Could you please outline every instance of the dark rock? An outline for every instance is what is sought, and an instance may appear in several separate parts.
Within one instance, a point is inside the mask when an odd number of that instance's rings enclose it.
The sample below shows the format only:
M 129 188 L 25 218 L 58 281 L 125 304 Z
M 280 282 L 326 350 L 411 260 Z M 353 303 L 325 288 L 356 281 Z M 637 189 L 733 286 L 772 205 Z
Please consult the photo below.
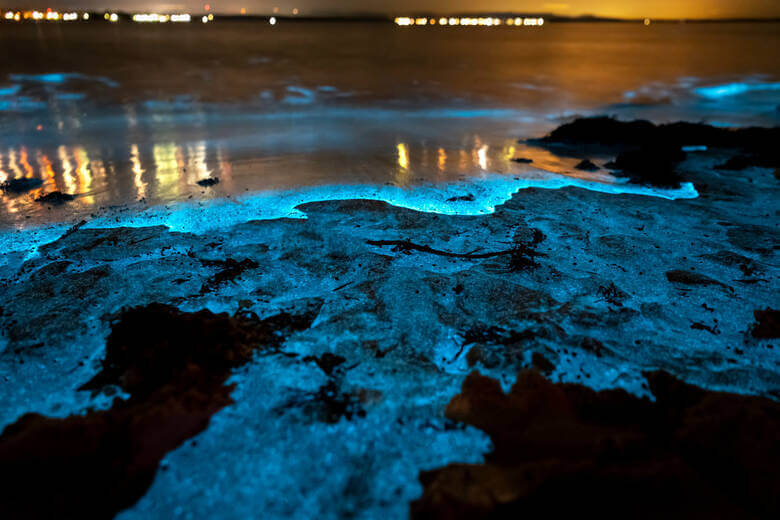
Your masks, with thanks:
M 561 126 L 543 138 L 532 141 L 542 144 L 575 145 L 599 145 L 603 147 L 623 149 L 634 147 L 670 147 L 678 149 L 692 143 L 703 146 L 740 149 L 748 151 L 759 157 L 775 162 L 779 159 L 775 144 L 780 141 L 780 127 L 765 128 L 753 127 L 734 129 L 720 128 L 705 124 L 680 122 L 659 125 L 643 120 L 623 122 L 610 117 L 602 117 L 581 118 Z
M 0 184 L 0 191 L 3 191 L 7 193 L 18 194 L 22 193 L 41 187 L 43 183 L 41 179 L 33 178 L 17 178 L 4 182 Z
M 579 170 L 592 172 L 597 171 L 601 169 L 598 165 L 587 159 L 585 159 L 578 163 L 574 168 Z
M 780 513 L 780 476 L 776 470 L 780 457 L 776 434 L 780 425 L 780 404 L 763 398 L 707 391 L 681 382 L 663 371 L 645 374 L 655 400 L 635 397 L 622 390 L 595 391 L 577 384 L 555 384 L 534 371 L 521 372 L 510 392 L 504 395 L 499 382 L 474 372 L 465 379 L 460 394 L 453 398 L 446 410 L 446 417 L 477 427 L 491 436 L 493 449 L 482 464 L 454 464 L 420 474 L 424 495 L 411 505 L 411 518 L 463 519 L 468 518 L 584 517 L 621 518 L 642 504 L 638 515 L 644 518 L 775 517 Z
M 757 127 L 734 129 L 717 128 L 710 125 L 680 122 L 655 126 L 652 122 L 642 120 L 623 122 L 607 117 L 580 118 L 561 126 L 545 137 L 530 141 L 543 146 L 560 146 L 577 147 L 580 153 L 585 149 L 596 151 L 619 151 L 617 159 L 604 167 L 622 170 L 634 182 L 666 187 L 679 185 L 680 178 L 673 168 L 686 157 L 681 148 L 691 142 L 702 146 L 726 148 L 741 150 L 745 158 L 736 160 L 731 166 L 756 165 L 773 168 L 780 166 L 780 154 L 775 143 L 780 142 L 780 127 L 764 128 Z
M 562 125 L 554 130 L 547 136 L 536 141 L 541 143 L 556 144 L 593 144 L 610 146 L 643 145 L 655 140 L 657 127 L 649 121 L 639 120 L 631 122 L 622 122 L 610 117 L 593 117 L 591 118 L 581 118 L 569 123 Z
M 682 178 L 675 170 L 676 165 L 685 159 L 686 154 L 678 148 L 666 147 L 646 147 L 640 149 L 621 152 L 614 161 L 608 163 L 608 167 L 613 170 L 617 170 L 627 175 L 634 183 L 665 187 L 679 187 Z
M 233 402 L 230 396 L 233 386 L 225 384 L 234 369 L 251 360 L 256 349 L 277 348 L 291 332 L 308 328 L 316 316 L 316 311 L 297 315 L 283 313 L 264 320 L 242 316 L 216 315 L 208 311 L 185 313 L 167 305 L 154 304 L 123 311 L 112 326 L 100 372 L 81 388 L 99 392 L 112 384 L 130 395 L 127 400 L 115 399 L 111 408 L 61 419 L 28 414 L 6 428 L 0 437 L 0 495 L 4 514 L 11 518 L 48 518 L 57 517 L 110 518 L 136 502 L 150 486 L 163 456 L 207 427 L 211 415 Z
M 64 193 L 58 191 L 54 191 L 41 196 L 35 199 L 36 202 L 42 203 L 46 203 L 56 205 L 60 205 L 75 199 L 75 195 Z
M 769 339 L 780 338 L 780 311 L 769 308 L 762 310 L 755 310 L 754 315 L 756 322 L 752 329 L 751 333 L 753 337 L 761 339 Z
M 197 181 L 197 185 L 204 187 L 211 187 L 219 183 L 221 179 L 217 178 L 206 178 L 208 179 L 204 179 Z

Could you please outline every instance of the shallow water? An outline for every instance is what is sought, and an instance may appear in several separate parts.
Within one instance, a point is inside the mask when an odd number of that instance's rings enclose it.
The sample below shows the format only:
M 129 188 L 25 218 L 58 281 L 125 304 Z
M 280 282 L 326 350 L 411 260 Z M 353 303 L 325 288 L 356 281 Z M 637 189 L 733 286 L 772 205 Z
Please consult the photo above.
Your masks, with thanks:
M 409 189 L 422 185 L 464 182 L 497 174 L 525 180 L 573 178 L 584 187 L 615 183 L 608 173 L 586 174 L 572 169 L 577 159 L 556 156 L 516 140 L 540 135 L 575 114 L 606 113 L 657 120 L 704 120 L 720 125 L 777 124 L 780 99 L 780 63 L 768 49 L 780 47 L 778 24 L 667 24 L 648 27 L 624 24 L 548 24 L 540 28 L 398 28 L 388 23 L 283 23 L 275 27 L 257 23 L 223 22 L 162 27 L 127 23 L 4 25 L 0 37 L 2 48 L 13 49 L 0 68 L 0 180 L 34 176 L 44 181 L 43 188 L 23 195 L 1 195 L 0 226 L 18 226 L 81 218 L 105 207 L 135 203 L 154 204 L 240 194 L 337 185 L 392 186 Z M 57 209 L 34 203 L 34 197 L 51 190 L 80 194 L 76 201 Z M 195 183 L 213 175 L 222 181 L 214 188 L 204 189 Z M 517 156 L 533 158 L 530 167 L 510 161 Z

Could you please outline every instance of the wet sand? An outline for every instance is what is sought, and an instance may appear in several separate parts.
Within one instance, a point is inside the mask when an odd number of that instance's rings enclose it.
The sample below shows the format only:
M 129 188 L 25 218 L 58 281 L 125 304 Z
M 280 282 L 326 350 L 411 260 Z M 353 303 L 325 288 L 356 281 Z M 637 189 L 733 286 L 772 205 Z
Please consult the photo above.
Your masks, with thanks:
M 348 515 L 406 517 L 414 500 L 418 511 L 445 512 L 452 503 L 430 494 L 430 477 L 418 482 L 419 473 L 458 463 L 480 466 L 497 446 L 493 427 L 452 409 L 467 374 L 479 370 L 506 390 L 526 368 L 546 377 L 541 387 L 556 393 L 554 382 L 578 384 L 594 390 L 623 389 L 619 402 L 629 410 L 644 409 L 658 388 L 649 386 L 646 372 L 660 370 L 705 392 L 666 385 L 689 396 L 714 391 L 736 394 L 725 399 L 739 410 L 746 409 L 738 395 L 750 395 L 764 412 L 737 434 L 741 422 L 718 417 L 734 408 L 716 406 L 706 413 L 739 443 L 757 431 L 775 432 L 780 382 L 776 319 L 780 281 L 778 274 L 778 178 L 773 169 L 749 167 L 737 172 L 715 169 L 736 155 L 733 150 L 713 149 L 689 154 L 675 169 L 698 196 L 674 199 L 630 193 L 606 193 L 578 187 L 512 189 L 481 212 L 458 214 L 458 204 L 480 204 L 495 186 L 451 193 L 452 215 L 373 200 L 327 200 L 299 205 L 294 215 L 263 214 L 248 204 L 228 219 L 224 204 L 174 205 L 146 221 L 133 212 L 117 211 L 73 226 L 16 232 L 15 246 L 2 252 L 0 384 L 0 453 L 23 463 L 36 444 L 25 440 L 26 432 L 56 432 L 62 426 L 131 408 L 148 395 L 129 377 L 134 361 L 114 362 L 106 343 L 130 318 L 120 310 L 157 304 L 172 305 L 188 320 L 201 309 L 270 324 L 279 313 L 315 312 L 303 327 L 285 329 L 247 358 L 237 357 L 226 383 L 222 372 L 211 383 L 234 385 L 189 433 L 168 430 L 171 442 L 150 464 L 152 478 L 141 492 L 112 506 L 121 518 L 197 516 L 243 517 L 256 515 L 333 518 Z M 778 508 L 757 485 L 760 507 L 751 509 L 744 494 L 727 495 L 733 511 L 762 514 Z M 152 344 L 177 344 L 141 320 L 130 351 Z M 181 390 L 180 371 L 159 380 Z M 33 411 L 50 419 L 19 418 Z M 485 511 L 501 513 L 501 499 Z M 777 462 L 777 453 L 769 450 L 765 459 Z M 240 345 L 258 343 L 235 336 Z M 519 497 L 515 489 L 503 506 Z

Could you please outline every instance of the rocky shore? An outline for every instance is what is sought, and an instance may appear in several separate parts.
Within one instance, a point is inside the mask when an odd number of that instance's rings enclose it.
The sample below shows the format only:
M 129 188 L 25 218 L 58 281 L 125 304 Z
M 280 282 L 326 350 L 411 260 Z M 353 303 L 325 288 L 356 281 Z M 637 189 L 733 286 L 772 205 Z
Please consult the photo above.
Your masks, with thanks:
M 692 182 L 699 197 L 677 199 L 567 187 L 521 189 L 493 211 L 480 215 L 447 215 L 408 209 L 373 200 L 330 200 L 298 206 L 305 218 L 256 219 L 253 214 L 202 231 L 163 225 L 126 227 L 84 222 L 38 243 L 20 231 L 0 259 L 0 475 L 11 484 L 0 489 L 11 516 L 46 517 L 53 511 L 125 518 L 209 516 L 362 517 L 458 517 L 469 514 L 502 516 L 546 510 L 564 494 L 579 512 L 637 500 L 679 517 L 716 512 L 758 517 L 777 515 L 777 442 L 780 383 L 779 303 L 780 192 L 777 175 L 776 129 L 724 130 L 701 125 L 663 126 L 598 119 L 565 124 L 537 145 L 623 173 L 634 183 L 673 187 Z M 205 205 L 197 218 L 214 219 Z

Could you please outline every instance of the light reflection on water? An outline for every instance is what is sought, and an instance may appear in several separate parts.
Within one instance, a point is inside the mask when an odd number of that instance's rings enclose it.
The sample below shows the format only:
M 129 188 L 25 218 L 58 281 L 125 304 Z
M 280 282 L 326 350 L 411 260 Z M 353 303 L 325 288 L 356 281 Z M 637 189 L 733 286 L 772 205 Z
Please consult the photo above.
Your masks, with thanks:
M 541 169 L 594 182 L 613 182 L 613 178 L 605 172 L 597 173 L 582 172 L 572 169 L 577 159 L 557 156 L 543 149 L 525 145 L 511 140 L 488 140 L 474 133 L 444 142 L 428 139 L 399 141 L 365 155 L 357 149 L 352 156 L 328 148 L 296 153 L 261 156 L 247 153 L 240 147 L 231 147 L 229 140 L 202 140 L 180 143 L 173 141 L 154 142 L 142 141 L 132 143 L 124 150 L 61 144 L 33 148 L 23 145 L 0 150 L 0 182 L 20 178 L 37 178 L 43 181 L 42 186 L 23 194 L 2 194 L 0 205 L 6 215 L 1 224 L 12 225 L 23 220 L 52 219 L 52 211 L 65 213 L 66 217 L 84 215 L 101 208 L 134 202 L 163 203 L 195 197 L 223 196 L 246 191 L 281 189 L 337 183 L 345 178 L 357 183 L 391 184 L 406 188 L 423 183 L 456 181 L 492 173 L 525 176 Z M 63 208 L 49 208 L 34 201 L 38 197 L 53 190 L 78 195 L 77 199 Z M 220 178 L 220 184 L 204 190 L 196 182 L 211 177 Z M 513 162 L 516 157 L 530 158 L 534 162 L 528 166 Z
M 26 177 L 42 179 L 42 188 L 20 195 L 0 194 L 0 227 L 84 217 L 103 207 L 231 196 L 251 191 L 348 184 L 409 186 L 484 178 L 492 173 L 531 177 L 541 169 L 592 182 L 615 182 L 606 172 L 580 172 L 572 168 L 581 158 L 562 157 L 519 143 L 515 139 L 540 136 L 575 114 L 610 113 L 624 118 L 645 117 L 656 121 L 703 120 L 718 124 L 777 124 L 780 70 L 771 53 L 757 52 L 780 39 L 776 24 L 668 24 L 649 30 L 625 25 L 553 24 L 536 33 L 415 31 L 404 33 L 372 24 L 288 24 L 269 36 L 248 25 L 224 23 L 207 32 L 181 26 L 173 39 L 169 32 L 128 25 L 77 30 L 58 26 L 13 25 L 0 33 L 0 48 L 14 48 L 0 77 L 0 181 Z M 52 209 L 33 201 L 40 194 L 55 190 L 79 194 L 74 202 Z M 220 184 L 204 190 L 196 181 L 215 175 Z M 162 49 L 163 67 L 150 66 L 148 56 Z M 534 159 L 530 166 L 512 162 L 515 157 Z

